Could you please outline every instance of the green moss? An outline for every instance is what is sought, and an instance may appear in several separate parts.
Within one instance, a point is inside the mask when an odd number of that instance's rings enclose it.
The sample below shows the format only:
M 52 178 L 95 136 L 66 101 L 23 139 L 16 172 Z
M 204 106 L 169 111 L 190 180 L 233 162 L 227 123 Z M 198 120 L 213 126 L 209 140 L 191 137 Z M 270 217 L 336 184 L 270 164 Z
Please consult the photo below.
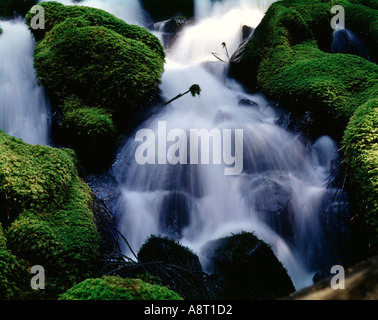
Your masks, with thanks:
M 57 25 L 69 18 L 80 18 L 81 20 L 85 20 L 86 25 L 91 26 L 100 26 L 111 30 L 128 39 L 136 40 L 136 41 L 144 43 L 146 45 L 163 59 L 165 58 L 165 51 L 160 41 L 147 30 L 139 26 L 127 24 L 122 20 L 117 18 L 113 15 L 103 10 L 84 6 L 64 6 L 63 4 L 56 2 L 44 2 L 39 3 L 45 10 L 45 30 L 31 30 L 39 40 L 40 39 Z M 33 15 L 33 14 L 29 12 L 26 16 L 26 22 L 29 26 Z
M 358 204 L 357 210 L 356 214 L 362 214 L 367 225 L 368 239 L 372 252 L 378 252 L 378 99 L 375 98 L 362 105 L 354 114 L 345 132 L 343 143 L 345 151 L 346 161 L 352 173 L 351 177 L 351 181 L 357 191 L 353 196 Z
M 58 150 L 48 147 L 44 147 L 37 145 L 27 145 L 20 139 L 12 138 L 0 131 L 0 208 L 1 212 L 0 221 L 6 221 L 7 215 L 10 219 L 16 216 L 24 209 L 47 210 L 54 210 L 63 202 L 67 194 L 68 188 L 72 182 L 73 177 L 76 173 L 76 165 L 75 161 L 72 157 L 72 153 L 66 150 Z
M 138 257 L 141 263 L 156 262 L 161 262 L 178 266 L 192 272 L 201 272 L 202 268 L 197 255 L 196 255 L 188 248 L 183 246 L 176 241 L 165 237 L 151 235 L 145 242 L 140 249 L 138 253 Z
M 252 89 L 262 90 L 271 99 L 278 100 L 291 108 L 298 111 L 306 109 L 312 111 L 318 124 L 323 123 L 323 128 L 328 127 L 328 133 L 340 138 L 350 117 L 359 106 L 365 102 L 367 97 L 373 93 L 372 88 L 376 86 L 376 80 L 378 76 L 378 69 L 377 65 L 359 57 L 342 54 L 332 54 L 325 52 L 330 50 L 332 30 L 330 26 L 331 17 L 330 10 L 333 4 L 316 1 L 298 1 L 281 1 L 272 5 L 261 23 L 256 29 L 254 35 L 245 48 L 239 60 L 232 67 L 234 75 Z M 353 26 L 361 25 L 368 26 L 354 29 L 358 34 L 363 34 L 367 29 L 371 30 L 369 35 L 373 36 L 373 15 L 377 14 L 372 9 L 343 2 L 346 8 L 357 11 L 355 15 L 346 22 Z
M 92 193 L 89 187 L 78 177 L 74 155 L 70 149 L 60 150 L 38 145 L 28 145 L 17 139 L 0 132 L 0 217 L 3 224 L 7 226 L 5 230 L 6 243 L 9 254 L 2 257 L 4 262 L 12 258 L 16 268 L 18 259 L 22 259 L 30 265 L 42 265 L 46 271 L 46 289 L 39 293 L 39 297 L 52 298 L 75 283 L 92 275 L 97 269 L 97 261 L 99 257 L 99 236 L 94 221 L 93 212 L 91 211 Z M 22 284 L 26 279 L 30 281 L 30 276 L 18 278 Z M 4 242 L 0 241 L 2 248 Z
M 132 113 L 156 89 L 163 70 L 163 61 L 142 42 L 127 38 L 110 29 L 100 26 L 90 26 L 88 22 L 80 18 L 69 18 L 55 26 L 36 46 L 34 62 L 40 82 L 44 85 L 51 95 L 60 101 L 73 94 L 81 98 L 86 105 L 105 108 L 123 114 Z
M 30 274 L 27 269 L 27 264 L 22 260 L 13 255 L 11 252 L 3 248 L 0 248 L 0 300 L 7 300 L 22 299 L 27 297 L 30 292 Z
M 179 295 L 165 287 L 160 286 L 147 283 L 139 279 L 135 279 L 107 276 L 96 279 L 88 279 L 76 285 L 60 296 L 59 300 L 183 300 Z

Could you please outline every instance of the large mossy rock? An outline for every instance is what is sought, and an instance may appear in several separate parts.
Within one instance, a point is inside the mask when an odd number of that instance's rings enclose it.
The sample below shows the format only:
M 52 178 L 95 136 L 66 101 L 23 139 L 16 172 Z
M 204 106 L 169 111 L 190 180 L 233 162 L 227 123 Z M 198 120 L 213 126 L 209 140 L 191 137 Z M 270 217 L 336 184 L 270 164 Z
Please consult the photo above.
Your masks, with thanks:
M 251 233 L 242 232 L 241 233 L 211 241 L 203 247 L 202 253 L 213 267 L 215 271 L 224 277 L 226 284 L 222 292 L 220 292 L 220 298 L 225 299 L 275 299 L 289 294 L 295 291 L 293 284 L 286 270 L 277 258 L 270 247 Z
M 23 16 L 24 16 L 37 1 L 38 0 L 1 0 L 0 5 L 0 18 L 11 18 L 16 14 Z
M 353 210 L 357 216 L 362 217 L 367 227 L 366 231 L 364 231 L 370 250 L 370 254 L 378 253 L 378 98 L 370 100 L 359 108 L 352 117 L 345 131 L 343 143 L 346 160 L 350 173 L 350 180 L 355 191 L 351 196 L 354 201 Z
M 333 5 L 340 4 L 345 6 L 347 27 L 357 33 L 373 53 L 378 51 L 377 42 L 370 39 L 376 39 L 378 34 L 377 13 L 375 9 L 345 1 L 329 1 L 285 0 L 273 4 L 269 9 L 250 40 L 232 57 L 231 74 L 246 85 L 250 90 L 262 90 L 270 99 L 279 101 L 293 111 L 300 113 L 311 111 L 314 120 L 312 128 L 314 135 L 329 134 L 340 140 L 347 123 L 358 107 L 377 94 L 378 65 L 357 56 L 346 54 L 331 54 L 332 30 L 330 23 L 332 18 L 331 9 Z
M 76 165 L 77 161 L 73 152 L 69 149 L 61 150 L 38 145 L 29 145 L 0 131 L 0 224 L 4 230 L 3 235 L 6 241 L 2 241 L 0 236 L 0 264 L 6 263 L 7 267 L 0 269 L 1 286 L 7 286 L 0 289 L 1 298 L 21 298 L 25 295 L 37 296 L 41 298 L 54 298 L 59 293 L 69 288 L 76 282 L 92 276 L 97 270 L 100 252 L 99 243 L 100 239 L 94 220 L 94 214 L 91 209 L 93 195 L 89 187 L 79 178 Z M 31 275 L 17 277 L 17 274 L 25 274 L 25 269 L 35 265 L 40 265 L 45 268 L 46 276 L 46 289 L 33 293 L 14 290 L 13 297 L 8 294 L 11 287 L 24 288 L 30 288 Z M 8 271 L 13 269 L 15 273 Z
M 123 278 L 116 276 L 104 276 L 101 278 L 91 279 L 87 279 L 71 288 L 59 297 L 59 300 L 160 300 L 182 300 L 182 298 L 176 293 L 166 287 L 148 283 L 139 279 Z
M 176 16 L 184 16 L 190 19 L 194 14 L 194 0 L 142 0 L 141 2 L 145 10 L 150 14 L 151 18 L 155 20 L 155 21 L 159 21 L 169 19 Z
M 73 148 L 77 153 L 79 159 L 85 168 L 91 170 L 101 169 L 111 162 L 117 136 L 123 134 L 128 124 L 145 102 L 156 92 L 164 70 L 165 52 L 159 40 L 145 29 L 138 26 L 130 25 L 103 10 L 81 6 L 68 6 L 55 2 L 40 3 L 45 11 L 45 29 L 31 29 L 37 40 L 34 56 L 34 65 L 40 83 L 44 86 L 58 116 L 53 129 L 54 139 L 61 145 Z M 26 20 L 29 24 L 33 16 L 29 11 Z
M 378 251 L 377 206 L 378 201 L 377 182 L 377 137 L 375 116 L 378 91 L 378 66 L 373 60 L 377 58 L 378 48 L 378 10 L 376 2 L 361 0 L 320 1 L 296 0 L 284 0 L 272 4 L 251 38 L 233 56 L 230 69 L 231 74 L 251 90 L 262 90 L 268 98 L 279 102 L 292 112 L 302 115 L 310 111 L 312 120 L 306 132 L 315 137 L 325 134 L 330 135 L 343 146 L 346 167 L 350 183 L 348 190 L 354 211 L 359 219 L 354 219 L 355 223 L 359 221 L 366 225 L 368 238 L 364 248 L 369 248 L 370 254 L 376 255 Z M 331 9 L 335 5 L 342 5 L 345 10 L 346 27 L 355 33 L 362 41 L 372 59 L 368 60 L 356 55 L 340 53 L 332 53 L 333 30 L 330 24 L 332 18 Z

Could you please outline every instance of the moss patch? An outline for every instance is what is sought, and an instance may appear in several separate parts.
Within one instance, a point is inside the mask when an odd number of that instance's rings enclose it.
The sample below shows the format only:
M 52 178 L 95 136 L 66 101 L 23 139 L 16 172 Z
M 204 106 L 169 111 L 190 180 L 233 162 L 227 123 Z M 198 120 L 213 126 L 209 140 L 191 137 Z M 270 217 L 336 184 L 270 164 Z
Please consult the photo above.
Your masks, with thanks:
M 76 285 L 60 296 L 59 300 L 183 300 L 179 295 L 165 287 L 153 284 L 147 283 L 139 279 L 122 278 L 118 276 L 115 277 L 111 276 L 103 276 L 105 277 L 94 279 L 88 279 Z
M 6 248 L 4 246 L 4 240 L 0 241 L 3 263 L 7 261 L 13 264 L 8 268 L 15 268 L 19 265 L 20 272 L 24 272 L 20 260 L 25 261 L 29 266 L 42 265 L 46 272 L 46 289 L 39 293 L 40 297 L 55 298 L 57 294 L 70 287 L 75 283 L 92 275 L 97 269 L 97 261 L 99 257 L 99 237 L 90 207 L 92 200 L 92 193 L 90 188 L 78 177 L 74 153 L 70 149 L 61 150 L 35 145 L 27 145 L 19 139 L 13 138 L 0 131 L 0 220 L 5 230 Z M 15 279 L 16 284 L 21 286 L 32 278 L 28 276 Z

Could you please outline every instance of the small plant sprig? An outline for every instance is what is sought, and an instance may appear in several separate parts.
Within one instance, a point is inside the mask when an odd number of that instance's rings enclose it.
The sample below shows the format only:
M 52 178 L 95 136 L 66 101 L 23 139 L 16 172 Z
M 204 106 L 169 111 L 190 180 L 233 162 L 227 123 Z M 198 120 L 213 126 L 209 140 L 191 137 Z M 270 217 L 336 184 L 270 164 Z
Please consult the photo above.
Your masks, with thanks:
M 176 100 L 189 93 L 194 97 L 199 96 L 201 92 L 201 89 L 199 85 L 197 84 L 193 84 L 189 89 L 189 90 L 183 93 L 181 93 L 172 99 L 166 102 L 165 105 L 167 105 Z
M 223 41 L 221 45 L 224 50 L 225 50 L 227 58 L 228 58 L 228 61 L 230 61 L 230 58 L 226 43 L 224 42 Z M 214 52 L 212 52 L 212 55 L 222 62 L 227 63 L 227 62 L 222 59 L 219 55 L 220 54 L 218 54 Z

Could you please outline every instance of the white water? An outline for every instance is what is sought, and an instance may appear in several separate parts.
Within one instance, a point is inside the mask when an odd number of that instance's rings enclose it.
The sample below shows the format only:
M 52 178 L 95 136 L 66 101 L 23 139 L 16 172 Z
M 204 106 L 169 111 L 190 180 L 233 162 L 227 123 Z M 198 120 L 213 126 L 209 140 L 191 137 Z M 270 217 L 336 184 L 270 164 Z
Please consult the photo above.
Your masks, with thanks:
M 264 13 L 255 6 L 248 6 L 249 1 L 242 1 L 241 5 L 231 7 L 226 3 L 184 30 L 174 45 L 169 50 L 161 90 L 166 101 L 186 90 L 193 84 L 199 84 L 202 89 L 201 97 L 192 98 L 189 94 L 161 109 L 159 113 L 144 122 L 140 127 L 151 129 L 158 136 L 158 121 L 166 121 L 167 131 L 177 128 L 187 131 L 191 129 L 244 129 L 244 173 L 238 176 L 225 176 L 223 165 L 138 165 L 135 160 L 135 150 L 140 144 L 131 137 L 119 153 L 112 169 L 122 194 L 117 205 L 120 218 L 119 229 L 128 239 L 134 249 L 138 250 L 149 235 L 154 234 L 168 235 L 175 238 L 198 254 L 206 271 L 207 260 L 201 253 L 201 247 L 211 240 L 242 231 L 252 231 L 260 238 L 271 245 L 277 257 L 287 269 L 297 290 L 309 284 L 322 259 L 327 260 L 330 255 L 330 247 L 321 225 L 320 217 L 328 191 L 324 186 L 330 171 L 332 161 L 337 157 L 337 146 L 329 137 L 322 137 L 313 145 L 299 136 L 286 131 L 274 123 L 277 115 L 261 94 L 246 94 L 239 85 L 225 76 L 226 65 L 213 57 L 210 52 L 222 53 L 221 43 L 225 41 L 231 55 L 241 40 L 241 27 L 245 24 L 256 28 Z M 289 211 L 282 213 L 284 226 L 277 225 L 277 212 L 269 212 L 282 206 L 285 201 Z M 237 105 L 241 98 L 252 100 L 258 103 L 258 107 Z
M 0 21 L 3 32 L 0 36 L 0 129 L 11 135 L 22 139 L 26 142 L 32 144 L 40 144 L 44 145 L 48 144 L 49 138 L 49 132 L 48 113 L 50 109 L 49 103 L 44 93 L 44 89 L 37 85 L 36 75 L 33 66 L 33 59 L 34 41 L 31 34 L 23 20 L 16 19 L 8 21 Z

